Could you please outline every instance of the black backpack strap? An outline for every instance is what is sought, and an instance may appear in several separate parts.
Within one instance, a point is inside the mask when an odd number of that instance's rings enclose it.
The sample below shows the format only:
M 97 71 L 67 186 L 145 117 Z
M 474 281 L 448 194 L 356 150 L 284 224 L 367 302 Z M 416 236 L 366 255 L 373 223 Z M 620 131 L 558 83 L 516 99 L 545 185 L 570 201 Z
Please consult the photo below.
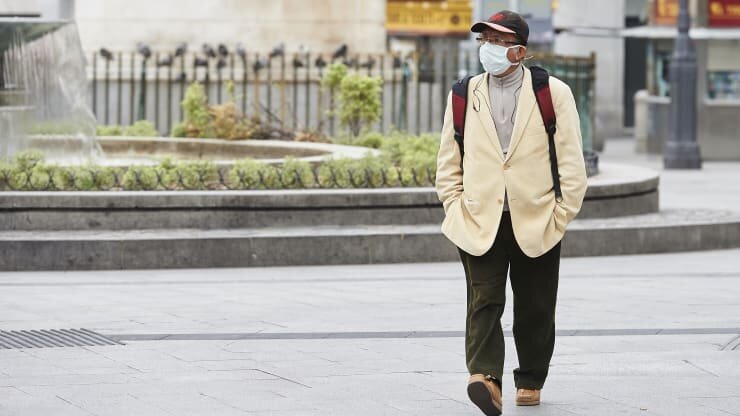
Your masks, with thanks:
M 469 82 L 472 76 L 467 76 L 455 82 L 452 87 L 452 106 L 454 133 L 454 138 L 459 147 L 461 156 L 461 168 L 462 166 L 462 160 L 464 153 L 464 129 L 467 105 L 468 87 Z
M 549 73 L 544 69 L 537 66 L 531 66 L 530 68 L 534 92 L 543 121 L 548 137 L 548 143 L 553 187 L 555 195 L 557 201 L 562 201 L 562 193 L 560 183 L 560 178 L 554 136 L 556 132 L 556 118 L 549 85 Z

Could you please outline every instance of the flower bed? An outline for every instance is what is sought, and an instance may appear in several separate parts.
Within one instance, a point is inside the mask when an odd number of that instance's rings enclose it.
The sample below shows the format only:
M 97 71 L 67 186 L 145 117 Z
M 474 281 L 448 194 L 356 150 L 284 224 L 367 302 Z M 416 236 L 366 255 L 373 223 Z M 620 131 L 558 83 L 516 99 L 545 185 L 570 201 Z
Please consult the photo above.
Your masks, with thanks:
M 374 132 L 354 139 L 346 138 L 336 142 L 378 149 L 380 155 L 371 155 L 358 159 L 345 158 L 329 159 L 315 166 L 305 161 L 288 157 L 282 164 L 274 165 L 251 159 L 239 159 L 230 167 L 220 168 L 210 161 L 176 161 L 166 157 L 157 166 L 134 165 L 127 167 L 110 167 L 93 165 L 79 166 L 64 166 L 47 163 L 40 152 L 31 150 L 20 153 L 11 163 L 0 164 L 0 190 L 50 191 L 149 190 L 268 189 L 357 188 L 399 187 L 430 186 L 434 184 L 438 139 L 435 135 L 409 136 L 398 133 L 386 137 Z

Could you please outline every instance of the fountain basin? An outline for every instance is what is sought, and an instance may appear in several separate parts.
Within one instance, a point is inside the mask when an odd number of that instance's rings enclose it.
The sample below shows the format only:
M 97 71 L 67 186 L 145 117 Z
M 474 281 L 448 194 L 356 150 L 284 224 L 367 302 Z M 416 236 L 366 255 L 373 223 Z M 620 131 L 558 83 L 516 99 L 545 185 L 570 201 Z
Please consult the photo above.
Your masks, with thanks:
M 459 252 L 440 232 L 443 211 L 433 188 L 392 188 L 388 189 L 334 189 L 249 191 L 0 192 L 0 253 L 0 270 L 56 270 L 220 267 L 456 261 Z M 728 248 L 740 247 L 740 218 L 735 213 L 712 210 L 671 210 L 657 212 L 658 172 L 604 163 L 601 175 L 589 179 L 589 187 L 581 214 L 571 225 L 563 244 L 563 256 L 614 255 Z
M 162 158 L 171 157 L 176 160 L 208 160 L 220 167 L 230 167 L 236 159 L 252 158 L 267 163 L 281 163 L 287 156 L 313 163 L 319 163 L 327 158 L 361 158 L 369 154 L 378 154 L 377 150 L 364 147 L 340 145 L 327 143 L 299 142 L 274 140 L 249 140 L 237 141 L 217 139 L 204 139 L 157 137 L 125 137 L 112 136 L 96 138 L 106 157 L 94 162 L 107 166 L 125 167 L 133 164 L 142 165 L 157 165 Z M 39 135 L 30 137 L 32 148 L 43 149 L 49 162 L 63 164 L 75 164 L 81 161 L 65 157 L 55 157 L 57 147 L 63 147 L 68 150 L 76 146 L 83 146 L 85 142 L 77 140 L 72 136 L 49 136 Z

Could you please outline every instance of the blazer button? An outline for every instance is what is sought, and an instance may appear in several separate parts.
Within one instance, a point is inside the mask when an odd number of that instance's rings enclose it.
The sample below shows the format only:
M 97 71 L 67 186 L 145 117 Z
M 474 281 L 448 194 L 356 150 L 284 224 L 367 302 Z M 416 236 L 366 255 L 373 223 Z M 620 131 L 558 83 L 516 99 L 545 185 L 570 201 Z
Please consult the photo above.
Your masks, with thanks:
M 503 204 L 504 201 L 501 199 L 499 199 L 498 202 L 499 204 Z
M 510 169 L 510 165 L 509 164 L 505 164 L 504 166 L 504 170 L 508 170 Z

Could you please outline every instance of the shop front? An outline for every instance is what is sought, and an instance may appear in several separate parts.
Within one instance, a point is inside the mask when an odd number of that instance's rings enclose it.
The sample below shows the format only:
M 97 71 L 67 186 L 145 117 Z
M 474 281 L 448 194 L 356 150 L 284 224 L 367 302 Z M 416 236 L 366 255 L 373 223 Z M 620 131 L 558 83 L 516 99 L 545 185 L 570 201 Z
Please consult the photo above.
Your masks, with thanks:
M 690 35 L 694 42 L 697 60 L 697 137 L 704 160 L 740 160 L 740 0 L 697 0 L 691 2 L 692 26 Z M 677 32 L 675 23 L 678 10 L 678 0 L 653 0 L 651 8 L 651 25 L 627 29 L 622 32 L 627 37 L 648 39 L 646 81 L 647 89 L 635 94 L 635 134 L 637 150 L 650 153 L 662 153 L 663 144 L 670 133 L 670 65 L 674 42 Z

